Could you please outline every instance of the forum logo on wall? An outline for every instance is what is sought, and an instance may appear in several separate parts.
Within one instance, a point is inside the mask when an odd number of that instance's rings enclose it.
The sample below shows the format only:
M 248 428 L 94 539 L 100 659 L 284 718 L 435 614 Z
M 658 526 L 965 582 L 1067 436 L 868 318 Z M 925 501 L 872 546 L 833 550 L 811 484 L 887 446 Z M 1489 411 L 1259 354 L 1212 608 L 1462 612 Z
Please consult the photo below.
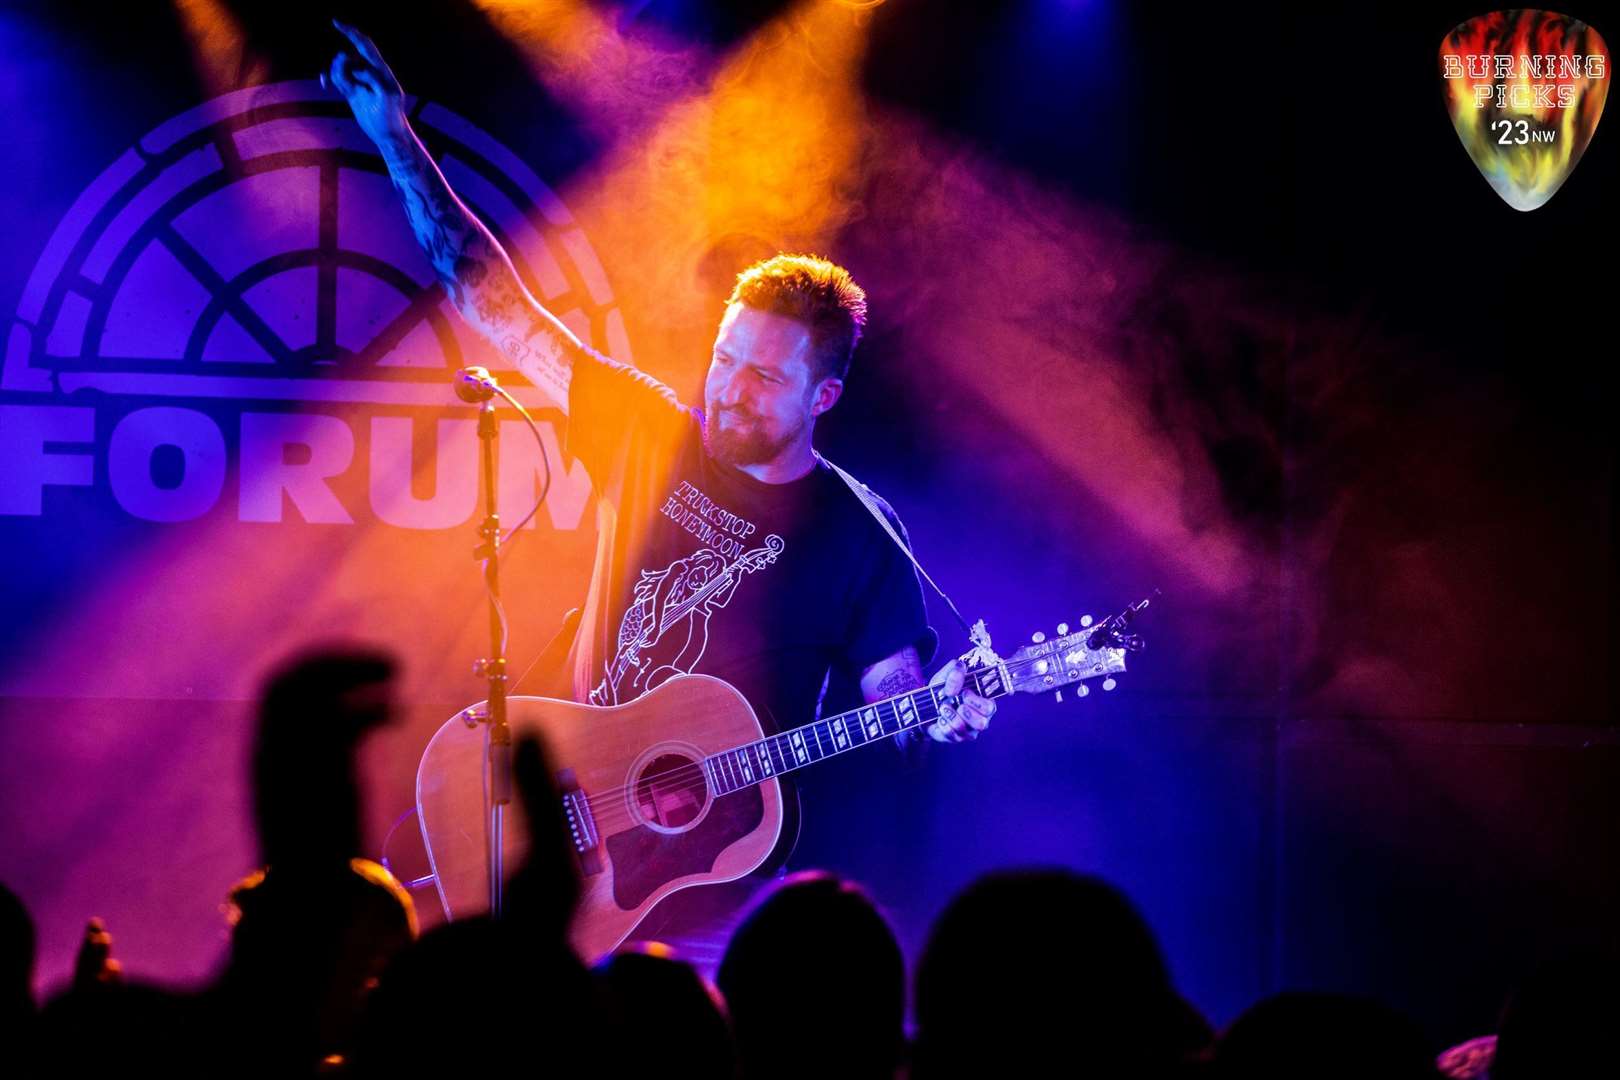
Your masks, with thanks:
M 1439 59 L 1446 105 L 1454 128 L 1471 160 L 1499 196 L 1516 210 L 1531 211 L 1545 204 L 1571 175 L 1595 133 L 1606 99 L 1610 58 L 1601 34 L 1586 24 L 1563 14 L 1529 9 L 1515 9 L 1478 16 L 1455 27 L 1442 42 Z
M 109 498 L 132 518 L 172 522 L 225 513 L 241 521 L 343 524 L 371 520 L 408 529 L 449 529 L 474 519 L 477 494 L 476 419 L 450 389 L 453 372 L 472 363 L 508 373 L 511 364 L 461 322 L 417 246 L 380 159 L 341 101 L 314 82 L 286 82 L 242 90 L 204 103 L 157 127 L 91 183 L 60 223 L 28 280 L 8 333 L 0 383 L 0 515 L 40 516 L 77 498 Z M 436 104 L 416 102 L 412 121 L 454 189 L 503 242 L 528 287 L 582 339 L 623 360 L 631 355 L 623 324 L 600 262 L 564 204 L 515 154 L 474 125 Z M 557 430 L 563 414 L 517 375 L 509 383 L 536 414 L 554 474 L 545 510 L 554 529 L 577 528 L 590 490 L 581 467 L 561 468 Z M 515 522 L 532 504 L 545 471 L 540 448 L 520 420 L 503 422 L 499 497 L 503 519 Z

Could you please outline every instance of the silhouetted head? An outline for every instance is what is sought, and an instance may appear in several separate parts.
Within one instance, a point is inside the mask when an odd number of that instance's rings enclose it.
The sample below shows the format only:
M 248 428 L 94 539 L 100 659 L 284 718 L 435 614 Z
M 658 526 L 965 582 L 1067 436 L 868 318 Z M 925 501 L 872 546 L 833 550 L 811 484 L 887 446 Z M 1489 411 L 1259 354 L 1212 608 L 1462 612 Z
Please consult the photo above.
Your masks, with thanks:
M 706 983 L 690 965 L 676 958 L 665 945 L 642 943 L 608 957 L 593 969 L 625 1035 L 615 1069 L 626 1075 L 656 1075 L 728 1077 L 735 1073 L 736 1063 L 730 1028 L 718 991 Z
M 579 871 L 552 766 L 541 743 L 530 735 L 516 740 L 511 758 L 515 791 L 530 829 L 529 854 L 507 885 L 501 918 L 463 918 L 435 929 L 396 957 L 368 998 L 355 1043 L 351 1075 L 359 1077 L 443 1074 L 469 1076 L 508 1072 L 515 1048 L 526 1071 L 550 1075 L 591 1075 L 620 1071 L 602 1062 L 624 1048 L 615 1042 L 600 988 L 569 945 L 566 934 L 580 887 Z
M 792 875 L 769 893 L 752 909 L 734 933 L 717 972 L 717 981 L 730 1010 L 743 1076 L 892 1076 L 903 1046 L 904 966 L 899 944 L 887 922 L 861 888 L 825 873 Z
M 1438 1080 L 1433 1053 L 1416 1023 L 1378 1002 L 1348 995 L 1292 992 L 1270 997 L 1247 1010 L 1219 1039 L 1215 1053 L 1215 1074 L 1223 1080 L 1291 1080 L 1303 1076 L 1327 1080 Z
M 1051 1060 L 1063 1061 L 1077 1073 L 1118 1071 L 1147 1076 L 1197 1053 L 1207 1041 L 1208 1028 L 1173 988 L 1163 956 L 1149 927 L 1122 893 L 1099 879 L 1055 869 L 996 873 L 980 878 L 954 899 L 936 922 L 919 964 L 916 979 L 917 1041 L 913 1071 L 914 1076 L 943 1076 L 984 1069 L 1029 1070 Z
M 221 985 L 223 1006 L 256 1030 L 276 1032 L 278 1047 L 287 1049 L 291 1061 L 309 1064 L 346 1049 L 363 1002 L 387 964 L 416 939 L 417 925 L 413 902 L 400 884 L 381 864 L 356 858 L 341 878 L 282 878 L 275 868 L 250 874 L 231 890 L 226 909 L 233 925 L 230 956 Z
M 577 957 L 565 945 L 544 943 L 510 922 L 476 916 L 444 924 L 427 933 L 385 970 L 376 989 L 369 997 L 352 1058 L 351 1076 L 389 1078 L 404 1076 L 470 1077 L 513 1073 L 513 1062 L 521 1064 L 515 1074 L 549 1076 L 619 1075 L 610 1062 L 620 1048 L 610 1040 L 598 989 Z

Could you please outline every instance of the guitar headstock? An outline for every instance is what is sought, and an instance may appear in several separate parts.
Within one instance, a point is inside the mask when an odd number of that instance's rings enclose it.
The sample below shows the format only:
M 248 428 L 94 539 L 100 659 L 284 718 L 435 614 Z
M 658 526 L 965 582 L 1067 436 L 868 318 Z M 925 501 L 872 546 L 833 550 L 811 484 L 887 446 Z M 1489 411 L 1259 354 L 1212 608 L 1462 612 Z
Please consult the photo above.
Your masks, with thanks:
M 1010 690 L 1016 692 L 1058 691 L 1071 684 L 1080 683 L 1079 696 L 1088 695 L 1087 680 L 1102 678 L 1104 690 L 1113 690 L 1115 682 L 1112 676 L 1126 670 L 1126 654 L 1142 650 L 1146 643 L 1129 628 L 1134 617 L 1149 606 L 1150 600 L 1145 599 L 1118 614 L 1095 622 L 1088 616 L 1082 619 L 1080 630 L 1071 632 L 1066 624 L 1059 624 L 1056 636 L 1049 639 L 1040 633 L 1034 634 L 1032 643 L 1017 650 L 1003 660 Z

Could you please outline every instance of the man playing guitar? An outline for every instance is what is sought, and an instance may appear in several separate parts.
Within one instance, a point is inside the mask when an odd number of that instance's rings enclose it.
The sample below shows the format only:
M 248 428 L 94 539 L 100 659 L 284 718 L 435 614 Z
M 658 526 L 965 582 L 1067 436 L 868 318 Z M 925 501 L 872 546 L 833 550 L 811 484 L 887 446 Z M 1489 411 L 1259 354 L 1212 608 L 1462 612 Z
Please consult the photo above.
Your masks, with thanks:
M 921 665 L 932 641 L 916 571 L 860 500 L 811 444 L 817 419 L 837 402 L 866 316 L 865 295 L 844 269 L 817 257 L 778 255 L 740 274 L 717 331 L 700 410 L 682 407 L 668 386 L 591 350 L 529 293 L 496 240 L 454 193 L 408 123 L 401 87 L 368 36 L 339 24 L 355 51 L 339 51 L 326 76 L 380 152 L 418 240 L 459 313 L 569 415 L 568 451 L 584 463 L 599 495 L 597 552 L 579 627 L 568 655 L 569 694 L 574 701 L 619 706 L 678 674 L 699 672 L 721 678 L 742 692 L 770 734 L 814 721 L 833 666 L 856 678 L 867 703 L 926 685 Z M 996 710 L 994 701 L 964 690 L 965 667 L 954 660 L 933 677 L 948 702 L 926 732 L 938 742 L 976 738 Z M 681 928 L 652 919 L 647 926 L 668 936 Z M 897 532 L 899 520 L 879 502 Z

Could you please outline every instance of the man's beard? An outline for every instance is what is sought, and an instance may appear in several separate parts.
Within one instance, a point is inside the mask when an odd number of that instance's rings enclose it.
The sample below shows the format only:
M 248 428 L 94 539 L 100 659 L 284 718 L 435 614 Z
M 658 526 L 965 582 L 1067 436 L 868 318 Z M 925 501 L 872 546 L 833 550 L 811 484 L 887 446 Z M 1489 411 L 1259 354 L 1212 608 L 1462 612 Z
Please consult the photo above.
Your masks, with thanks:
M 728 465 L 737 466 L 763 464 L 773 460 L 798 437 L 803 428 L 803 424 L 777 438 L 773 438 L 763 429 L 758 418 L 744 415 L 746 424 L 742 429 L 721 426 L 721 412 L 708 417 L 703 427 L 703 440 L 706 451 L 714 459 Z

